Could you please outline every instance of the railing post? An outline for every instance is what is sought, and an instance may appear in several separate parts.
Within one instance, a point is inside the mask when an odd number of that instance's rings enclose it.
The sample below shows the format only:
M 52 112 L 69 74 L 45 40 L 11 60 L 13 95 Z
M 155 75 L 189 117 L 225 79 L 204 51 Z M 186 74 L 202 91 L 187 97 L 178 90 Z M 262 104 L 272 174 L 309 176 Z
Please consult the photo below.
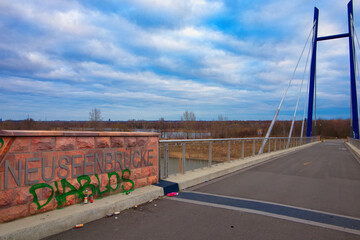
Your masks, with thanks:
M 168 143 L 165 144 L 164 157 L 164 178 L 167 178 L 168 176 L 168 159 L 169 161 L 168 156 Z
M 269 137 L 268 144 L 269 144 L 268 147 L 268 151 L 270 154 L 271 149 L 270 151 L 271 147 L 271 139 Z
M 244 140 L 242 140 L 242 159 L 244 159 Z
M 275 138 L 274 151 L 278 150 L 275 148 L 277 148 L 276 144 L 277 146 L 277 139 Z
M 227 158 L 227 162 L 230 162 L 230 156 L 231 152 L 230 151 L 230 147 L 231 141 L 228 141 L 228 147 Z
M 185 142 L 183 142 L 182 147 L 182 161 L 181 165 L 182 163 L 181 170 L 182 174 L 185 174 L 186 169 L 185 168 L 185 158 L 186 150 L 186 146 Z
M 161 158 L 161 145 L 159 141 L 158 142 L 158 160 L 159 172 L 159 176 L 158 174 L 159 178 L 160 180 L 161 178 L 161 173 L 162 175 L 161 168 L 160 160 Z
M 253 149 L 252 156 L 255 156 L 255 139 L 253 139 Z
M 212 163 L 212 141 L 210 141 L 209 146 L 209 167 L 211 167 Z

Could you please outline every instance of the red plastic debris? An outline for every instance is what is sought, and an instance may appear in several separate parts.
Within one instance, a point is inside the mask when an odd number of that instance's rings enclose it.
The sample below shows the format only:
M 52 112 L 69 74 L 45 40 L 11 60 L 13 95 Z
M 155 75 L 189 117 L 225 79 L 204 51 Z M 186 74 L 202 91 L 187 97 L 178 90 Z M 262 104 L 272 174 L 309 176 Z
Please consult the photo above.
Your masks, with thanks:
M 176 192 L 170 192 L 172 193 L 168 193 L 167 196 L 170 197 L 176 196 L 179 194 Z

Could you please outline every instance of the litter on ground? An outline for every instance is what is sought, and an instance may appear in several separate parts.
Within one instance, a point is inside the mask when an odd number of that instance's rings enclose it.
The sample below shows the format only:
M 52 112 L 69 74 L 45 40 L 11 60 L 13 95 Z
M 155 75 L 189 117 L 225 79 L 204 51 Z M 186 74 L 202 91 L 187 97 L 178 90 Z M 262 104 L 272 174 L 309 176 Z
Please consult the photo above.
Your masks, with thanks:
M 167 196 L 170 197 L 176 196 L 179 194 L 176 192 L 170 192 L 172 193 L 168 193 Z

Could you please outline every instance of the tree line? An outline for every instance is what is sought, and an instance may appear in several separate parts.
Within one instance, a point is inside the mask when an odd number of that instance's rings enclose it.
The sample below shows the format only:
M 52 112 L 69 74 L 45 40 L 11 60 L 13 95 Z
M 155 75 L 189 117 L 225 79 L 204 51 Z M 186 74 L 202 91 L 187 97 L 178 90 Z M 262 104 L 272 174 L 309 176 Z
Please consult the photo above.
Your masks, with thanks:
M 217 120 L 208 121 L 196 120 L 195 115 L 183 116 L 179 121 L 169 121 L 162 118 L 154 121 L 138 120 L 133 119 L 126 121 L 105 121 L 101 119 L 96 120 L 82 121 L 36 121 L 30 118 L 21 121 L 9 120 L 0 122 L 0 130 L 60 130 L 83 131 L 123 131 L 127 132 L 132 131 L 155 131 L 160 133 L 164 137 L 166 132 L 182 132 L 185 138 L 198 138 L 197 133 L 207 133 L 207 138 L 231 138 L 254 137 L 264 137 L 271 121 L 249 121 L 227 120 L 221 117 Z M 350 119 L 333 119 L 329 120 L 323 119 L 317 119 L 316 128 L 317 135 L 326 138 L 345 138 L 350 135 Z M 271 136 L 282 137 L 288 137 L 291 121 L 277 121 L 273 129 Z M 300 136 L 302 121 L 296 121 L 294 127 L 293 136 Z M 304 128 L 306 132 L 306 122 Z

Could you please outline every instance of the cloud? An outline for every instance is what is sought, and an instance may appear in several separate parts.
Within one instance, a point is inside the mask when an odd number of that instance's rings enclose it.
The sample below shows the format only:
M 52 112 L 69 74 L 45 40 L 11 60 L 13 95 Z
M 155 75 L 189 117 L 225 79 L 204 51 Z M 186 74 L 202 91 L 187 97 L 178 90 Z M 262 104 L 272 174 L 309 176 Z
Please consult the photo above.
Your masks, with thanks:
M 7 114 L 3 118 L 20 118 L 30 111 L 36 118 L 59 119 L 87 119 L 88 110 L 97 105 L 114 120 L 141 119 L 158 119 L 161 115 L 167 119 L 178 119 L 185 109 L 196 111 L 198 119 L 214 119 L 220 113 L 232 119 L 271 119 L 291 76 L 312 25 L 313 3 L 308 1 L 263 0 L 249 1 L 194 0 L 184 1 L 167 0 L 83 1 L 70 0 L 38 1 L 0 1 L 0 30 L 3 34 L 0 40 L 0 95 L 5 96 L 8 104 L 0 106 L 0 112 Z M 318 99 L 331 112 L 331 104 L 324 104 L 328 100 L 334 106 L 348 102 L 348 52 L 346 40 L 337 40 L 330 42 L 320 42 L 318 48 Z M 321 2 L 319 35 L 335 34 L 346 32 L 346 1 L 338 1 L 335 6 Z M 306 49 L 283 109 L 290 109 L 295 105 L 307 53 Z M 345 109 L 339 116 L 347 117 L 349 112 Z M 73 110 L 73 106 L 79 106 L 81 114 Z M 285 118 L 293 114 L 283 110 Z M 21 111 L 21 104 L 29 107 Z M 67 111 L 72 114 L 59 114 Z M 359 10 L 359 6 L 355 4 L 355 9 Z
M 126 14 L 132 22 L 136 22 L 138 24 L 152 28 L 160 27 L 165 28 L 174 28 L 192 23 L 200 23 L 204 19 L 221 11 L 223 7 L 223 1 L 191 0 L 187 1 L 165 0 L 152 0 L 154 1 L 139 0 L 131 1 L 127 0 L 126 2 L 131 10 L 126 12 Z

